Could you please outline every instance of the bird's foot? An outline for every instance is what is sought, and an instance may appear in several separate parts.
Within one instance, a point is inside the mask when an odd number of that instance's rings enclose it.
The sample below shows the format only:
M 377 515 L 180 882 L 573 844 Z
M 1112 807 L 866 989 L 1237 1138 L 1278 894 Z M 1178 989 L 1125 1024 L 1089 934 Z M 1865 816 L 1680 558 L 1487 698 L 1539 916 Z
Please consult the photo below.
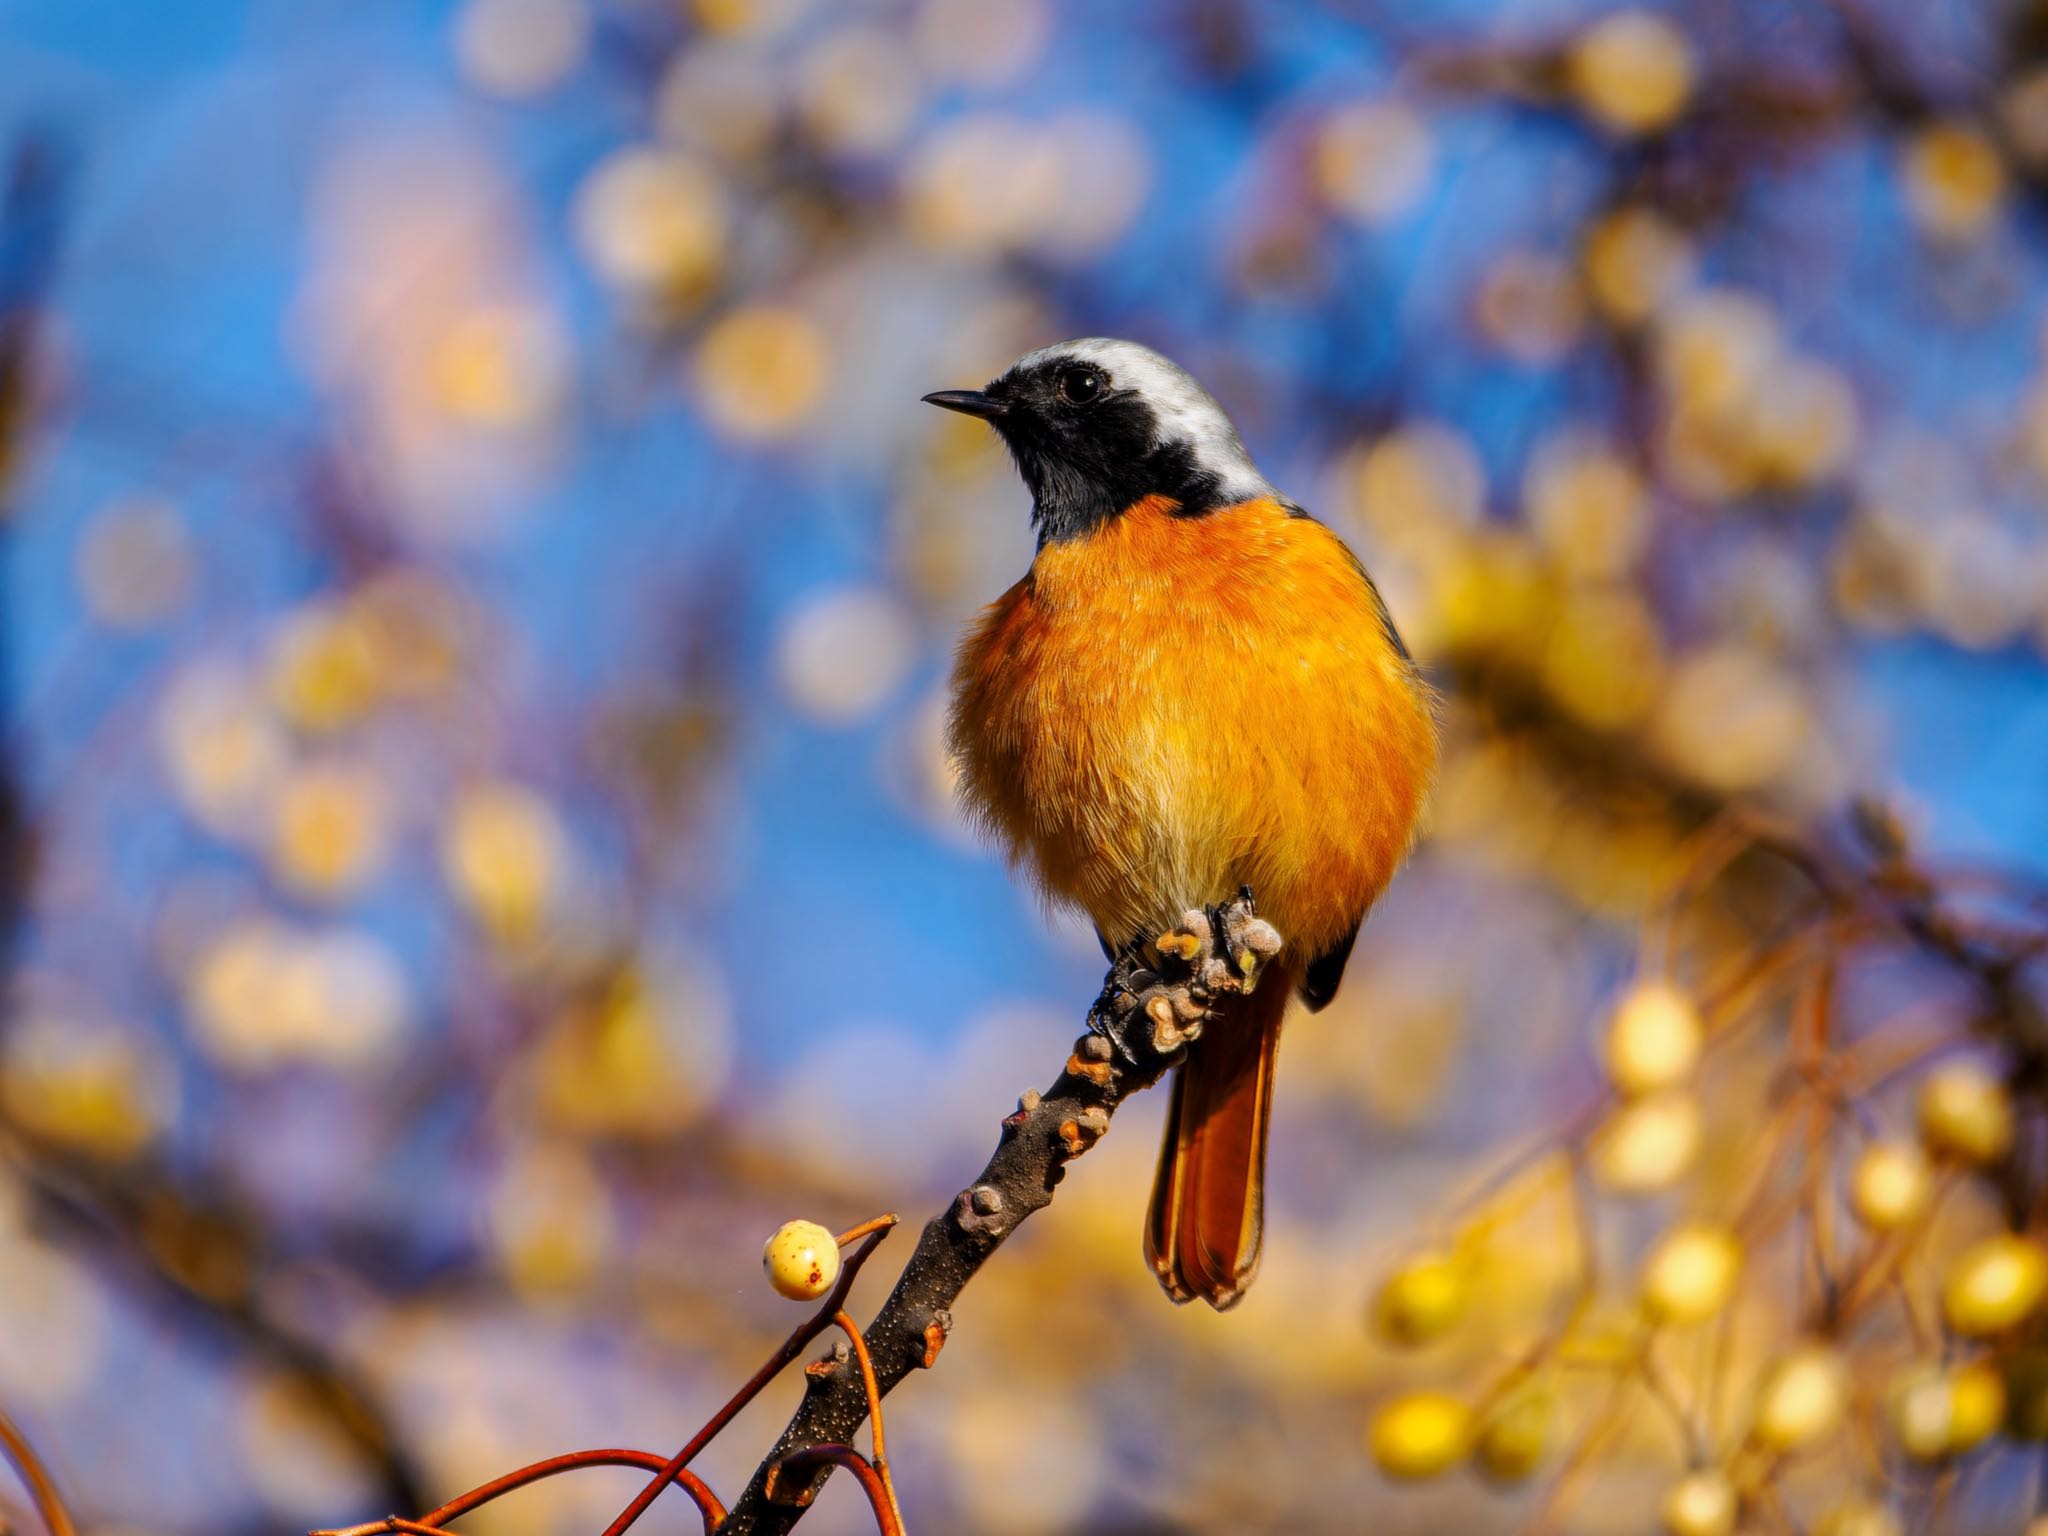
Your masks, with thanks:
M 1173 1053 L 1199 1037 L 1215 998 L 1220 994 L 1251 991 L 1263 965 L 1281 950 L 1281 938 L 1271 925 L 1256 917 L 1249 888 L 1217 907 L 1190 909 L 1173 930 L 1123 948 L 1112 964 L 1109 993 L 1111 1005 L 1120 1017 L 1140 1010 L 1148 1024 L 1150 1049 L 1159 1056 Z
M 1207 909 L 1206 914 L 1215 932 L 1218 946 L 1227 955 L 1241 982 L 1241 990 L 1247 993 L 1253 991 L 1266 964 L 1278 955 L 1283 947 L 1282 937 L 1272 925 L 1256 915 L 1253 893 L 1249 886 L 1241 886 L 1236 897 L 1220 906 Z

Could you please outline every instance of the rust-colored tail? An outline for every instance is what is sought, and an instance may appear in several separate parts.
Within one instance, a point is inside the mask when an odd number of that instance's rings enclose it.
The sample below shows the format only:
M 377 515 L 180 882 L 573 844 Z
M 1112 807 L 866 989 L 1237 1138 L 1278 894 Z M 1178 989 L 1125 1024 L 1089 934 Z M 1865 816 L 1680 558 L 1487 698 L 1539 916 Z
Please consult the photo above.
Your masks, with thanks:
M 1199 1297 L 1220 1311 L 1235 1305 L 1247 1291 L 1259 1264 L 1263 1232 L 1263 1185 L 1272 1089 L 1281 1021 L 1292 991 L 1292 978 L 1276 966 L 1249 996 L 1220 997 L 1173 1083 L 1164 1143 L 1145 1230 L 1145 1253 L 1168 1296 L 1180 1303 Z

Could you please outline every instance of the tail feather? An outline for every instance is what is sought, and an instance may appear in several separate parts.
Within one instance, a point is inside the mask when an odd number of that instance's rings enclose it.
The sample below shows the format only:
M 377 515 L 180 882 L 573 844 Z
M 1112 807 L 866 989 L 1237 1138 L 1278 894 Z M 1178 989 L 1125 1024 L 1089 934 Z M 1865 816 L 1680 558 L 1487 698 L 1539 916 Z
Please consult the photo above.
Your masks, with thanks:
M 1220 999 L 1186 1061 L 1175 1073 L 1164 1144 L 1145 1231 L 1146 1255 L 1165 1290 L 1177 1303 L 1199 1298 L 1221 1311 L 1240 1301 L 1256 1273 L 1262 1249 L 1264 1169 L 1280 1023 L 1292 989 L 1285 974 L 1267 974 L 1254 994 Z

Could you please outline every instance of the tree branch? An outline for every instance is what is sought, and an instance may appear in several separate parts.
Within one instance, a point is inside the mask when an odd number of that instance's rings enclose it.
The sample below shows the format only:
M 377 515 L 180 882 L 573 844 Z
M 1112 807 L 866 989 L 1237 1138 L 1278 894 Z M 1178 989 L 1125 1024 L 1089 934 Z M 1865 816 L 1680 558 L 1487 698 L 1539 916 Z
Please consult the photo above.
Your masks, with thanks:
M 1071 1055 L 1048 1091 L 1024 1094 L 1016 1111 L 1003 1120 L 999 1145 L 980 1175 L 928 1224 L 890 1296 L 865 1332 L 876 1392 L 884 1396 L 914 1371 L 933 1366 L 952 1326 L 952 1306 L 967 1284 L 1022 1221 L 1050 1203 L 1067 1166 L 1106 1133 L 1112 1116 L 1125 1098 L 1156 1083 L 1200 1030 L 1207 1004 L 1216 993 L 1243 990 L 1246 976 L 1279 950 L 1279 935 L 1256 917 L 1248 890 L 1220 908 L 1187 914 L 1181 929 L 1158 940 L 1159 959 L 1134 949 L 1116 958 Z M 786 1532 L 797 1523 L 832 1469 L 832 1462 L 813 1455 L 820 1447 L 849 1446 L 868 1413 L 868 1386 L 843 1349 L 808 1369 L 804 1397 L 792 1420 L 720 1528 L 721 1536 Z

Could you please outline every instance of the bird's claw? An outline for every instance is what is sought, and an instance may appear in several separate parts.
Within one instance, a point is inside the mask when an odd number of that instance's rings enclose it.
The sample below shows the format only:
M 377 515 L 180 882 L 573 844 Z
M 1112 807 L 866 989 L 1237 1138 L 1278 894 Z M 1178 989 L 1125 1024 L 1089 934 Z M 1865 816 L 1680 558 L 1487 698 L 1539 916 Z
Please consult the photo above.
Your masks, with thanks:
M 1281 950 L 1281 939 L 1274 927 L 1256 917 L 1249 889 L 1217 907 L 1189 910 L 1175 928 L 1121 951 L 1112 967 L 1109 1000 L 1120 1017 L 1141 1009 L 1149 1026 L 1148 1044 L 1155 1056 L 1175 1053 L 1199 1037 L 1217 995 L 1252 991 L 1265 964 Z
M 1241 887 L 1237 897 L 1207 913 L 1214 930 L 1218 947 L 1227 955 L 1245 993 L 1253 991 L 1265 965 L 1280 953 L 1283 943 L 1281 936 L 1271 924 L 1257 917 L 1250 887 Z

